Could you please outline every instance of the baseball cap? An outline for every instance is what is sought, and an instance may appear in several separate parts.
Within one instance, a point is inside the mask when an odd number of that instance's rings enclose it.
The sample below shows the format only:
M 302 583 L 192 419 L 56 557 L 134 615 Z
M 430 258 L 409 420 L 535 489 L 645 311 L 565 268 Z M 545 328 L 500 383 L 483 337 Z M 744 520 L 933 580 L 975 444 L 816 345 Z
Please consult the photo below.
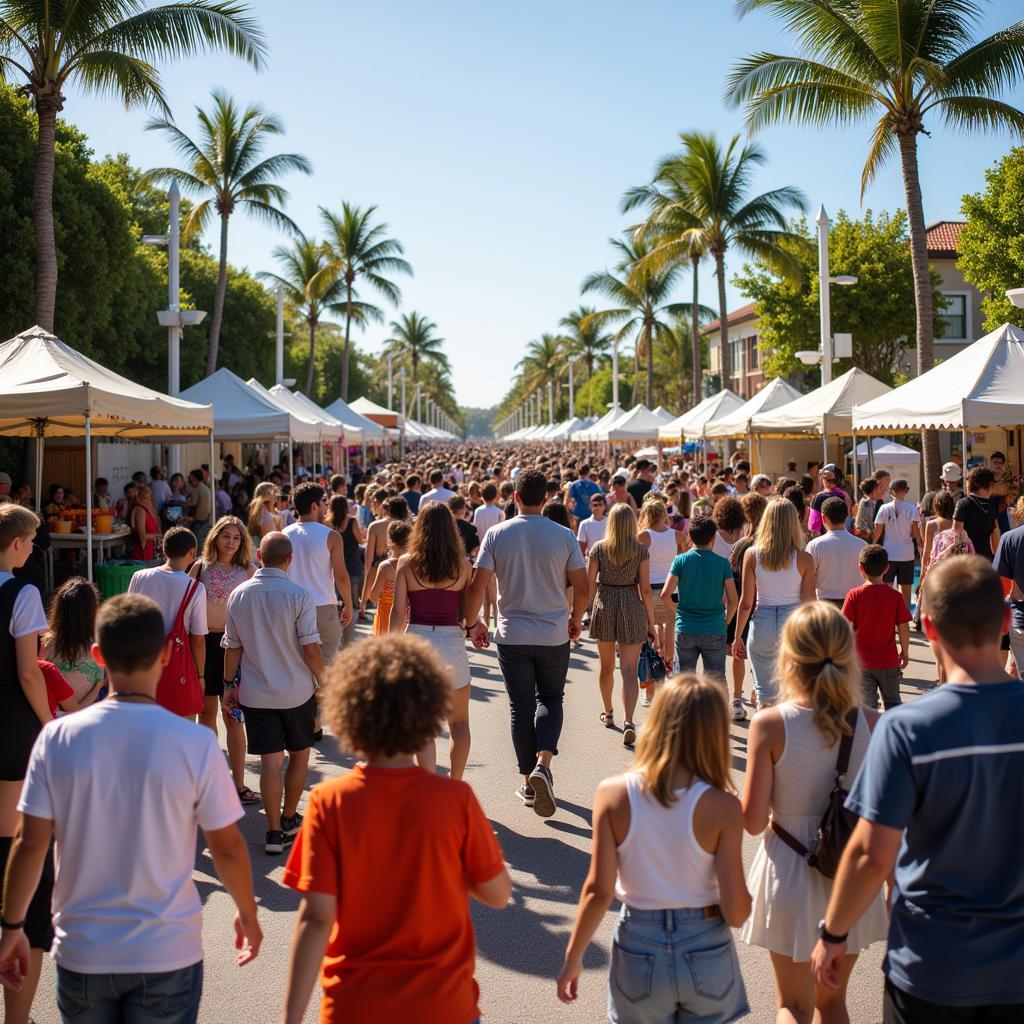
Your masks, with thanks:
M 838 469 L 835 463 L 828 463 L 821 467 L 821 473 L 830 473 L 834 475 L 838 474 Z
M 948 482 L 952 483 L 961 480 L 962 476 L 962 472 L 960 466 L 954 462 L 948 462 L 943 465 L 942 469 L 941 478 L 944 482 Z
M 12 478 L 8 474 L 4 472 L 0 472 L 0 485 L 12 485 Z

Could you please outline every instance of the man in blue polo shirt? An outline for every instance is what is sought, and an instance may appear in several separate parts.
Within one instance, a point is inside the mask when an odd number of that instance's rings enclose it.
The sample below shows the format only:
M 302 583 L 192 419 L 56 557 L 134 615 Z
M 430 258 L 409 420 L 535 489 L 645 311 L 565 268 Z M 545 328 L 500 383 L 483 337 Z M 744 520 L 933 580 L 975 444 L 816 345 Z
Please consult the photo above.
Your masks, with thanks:
M 999 576 L 982 557 L 959 555 L 929 571 L 929 598 L 922 625 L 946 673 L 947 684 L 920 698 L 883 714 L 846 805 L 861 817 L 844 854 L 810 965 L 820 985 L 835 992 L 844 974 L 845 936 L 895 869 L 885 974 L 884 1024 L 1018 1024 L 1024 1020 L 1024 872 L 1021 867 L 1024 800 L 1024 683 L 1005 674 L 1000 642 L 1008 617 Z
M 568 495 L 571 512 L 578 523 L 590 516 L 590 500 L 593 495 L 601 492 L 600 486 L 590 478 L 591 467 L 585 463 L 579 470 L 579 478 L 569 485 Z

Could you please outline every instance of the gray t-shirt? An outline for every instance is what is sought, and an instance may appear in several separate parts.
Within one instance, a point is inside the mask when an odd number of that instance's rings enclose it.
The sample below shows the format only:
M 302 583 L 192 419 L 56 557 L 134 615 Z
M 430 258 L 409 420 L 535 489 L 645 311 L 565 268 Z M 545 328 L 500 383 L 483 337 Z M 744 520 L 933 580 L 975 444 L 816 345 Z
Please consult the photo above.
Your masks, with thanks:
M 520 515 L 491 527 L 485 535 L 476 563 L 477 567 L 494 572 L 498 581 L 496 642 L 514 645 L 558 646 L 568 643 L 566 588 L 568 571 L 585 568 L 585 562 L 576 539 L 571 531 L 540 515 Z

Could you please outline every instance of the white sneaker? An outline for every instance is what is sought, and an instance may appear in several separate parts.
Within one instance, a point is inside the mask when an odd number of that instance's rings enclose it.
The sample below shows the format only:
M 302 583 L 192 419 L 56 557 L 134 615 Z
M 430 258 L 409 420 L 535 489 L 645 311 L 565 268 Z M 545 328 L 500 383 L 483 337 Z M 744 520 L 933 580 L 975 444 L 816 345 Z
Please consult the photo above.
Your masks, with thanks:
M 641 691 L 640 702 L 642 707 L 649 707 L 652 705 L 653 701 L 651 690 L 646 687 L 641 687 Z
M 747 713 L 744 706 L 742 698 L 734 698 L 732 701 L 732 721 L 745 721 L 747 718 Z

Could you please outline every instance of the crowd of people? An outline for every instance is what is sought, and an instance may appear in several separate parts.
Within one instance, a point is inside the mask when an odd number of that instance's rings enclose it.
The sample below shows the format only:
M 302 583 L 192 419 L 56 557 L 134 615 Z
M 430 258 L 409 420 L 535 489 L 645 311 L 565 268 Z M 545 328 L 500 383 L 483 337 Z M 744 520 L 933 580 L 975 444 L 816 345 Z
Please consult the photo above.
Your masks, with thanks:
M 0 951 L 6 1022 L 28 1024 L 45 950 L 57 961 L 57 1002 L 63 1021 L 197 1020 L 202 990 L 201 905 L 192 877 L 199 828 L 236 911 L 237 964 L 254 961 L 263 943 L 248 847 L 238 827 L 246 806 L 263 806 L 265 857 L 288 856 L 282 883 L 301 893 L 281 1022 L 302 1021 L 319 976 L 322 1021 L 476 1022 L 480 1015 L 469 899 L 504 908 L 513 888 L 498 841 L 471 786 L 470 650 L 495 645 L 511 716 L 510 791 L 543 819 L 558 813 L 555 774 L 572 646 L 594 642 L 602 712 L 593 727 L 635 753 L 632 768 L 603 782 L 594 799 L 592 859 L 556 988 L 562 1002 L 578 999 L 584 954 L 614 898 L 621 902 L 608 979 L 608 1020 L 625 1024 L 673 1020 L 736 1021 L 750 1009 L 733 939 L 769 950 L 780 1022 L 847 1022 L 846 987 L 859 952 L 886 938 L 886 1024 L 1024 1020 L 1024 891 L 1014 813 L 1024 794 L 1024 527 L 1003 464 L 943 467 L 941 487 L 910 503 L 908 482 L 877 471 L 854 490 L 835 464 L 754 475 L 742 451 L 725 466 L 580 455 L 551 446 L 413 449 L 401 460 L 334 473 L 303 469 L 293 490 L 279 467 L 227 458 L 216 480 L 207 466 L 167 482 L 160 466 L 132 481 L 123 511 L 143 561 L 126 594 L 101 602 L 92 583 L 72 575 L 45 602 L 30 565 L 44 529 L 25 490 L 0 473 L 0 859 L 4 872 Z M 340 777 L 308 789 L 308 759 L 325 726 L 360 762 Z M 932 645 L 935 690 L 903 704 L 913 627 Z M 751 717 L 741 791 L 731 770 L 730 730 Z M 744 832 L 762 837 L 748 871 L 741 857 Z M 437 773 L 436 741 L 448 732 L 448 776 Z M 259 759 L 258 789 L 246 785 L 246 755 Z M 99 479 L 95 497 L 114 503 Z

